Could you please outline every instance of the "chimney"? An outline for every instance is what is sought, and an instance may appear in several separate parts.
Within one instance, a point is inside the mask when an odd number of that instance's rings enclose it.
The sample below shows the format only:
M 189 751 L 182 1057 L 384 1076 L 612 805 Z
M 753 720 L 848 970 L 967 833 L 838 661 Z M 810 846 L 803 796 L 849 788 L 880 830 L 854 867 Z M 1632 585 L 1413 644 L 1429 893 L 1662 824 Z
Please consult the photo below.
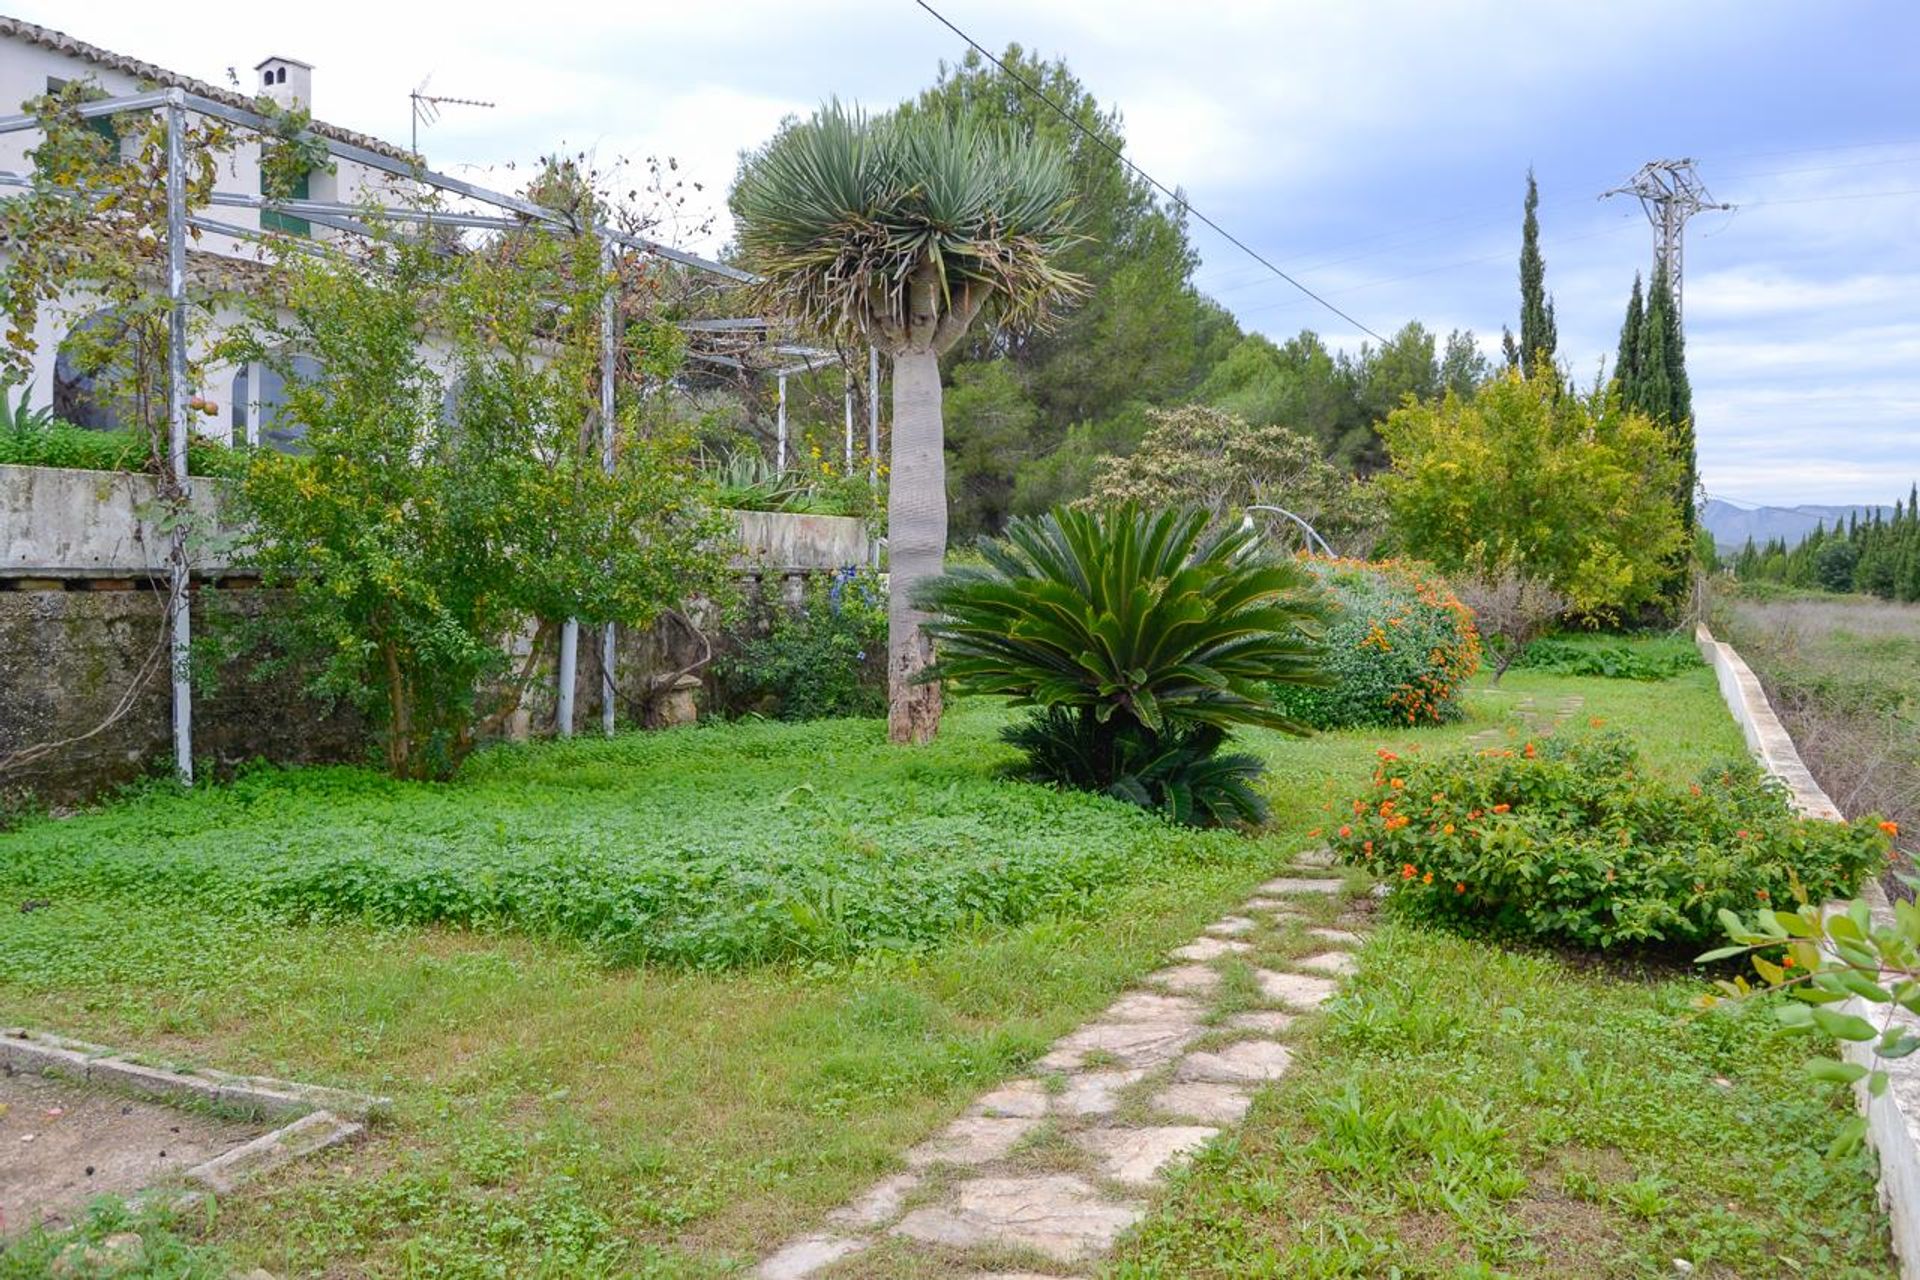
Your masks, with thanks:
M 296 59 L 274 56 L 257 63 L 260 91 L 283 108 L 305 107 L 311 112 L 312 66 Z

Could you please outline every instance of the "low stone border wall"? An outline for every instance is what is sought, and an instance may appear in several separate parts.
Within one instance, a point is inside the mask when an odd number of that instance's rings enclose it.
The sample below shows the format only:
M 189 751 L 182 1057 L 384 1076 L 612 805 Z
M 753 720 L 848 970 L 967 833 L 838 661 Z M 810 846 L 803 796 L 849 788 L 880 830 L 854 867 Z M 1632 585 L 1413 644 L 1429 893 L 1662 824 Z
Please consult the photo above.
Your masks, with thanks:
M 1880 1098 L 1871 1098 L 1862 1085 L 1856 1089 L 1868 1123 L 1868 1139 L 1880 1159 L 1880 1197 L 1888 1212 L 1903 1280 L 1920 1280 L 1920 1055 L 1875 1064 L 1871 1046 L 1849 1042 L 1843 1048 L 1848 1059 L 1888 1071 L 1891 1085 Z M 1758 678 L 1732 646 L 1716 640 L 1704 624 L 1696 628 L 1696 644 L 1717 677 L 1727 705 L 1763 766 L 1786 785 L 1795 808 L 1805 816 L 1843 822 L 1844 816 L 1808 771 L 1791 737 L 1773 709 Z M 1892 923 L 1892 909 L 1877 880 L 1869 882 L 1861 891 L 1877 923 Z M 1846 1007 L 1865 1018 L 1873 1013 L 1857 996 Z
M 278 1128 L 188 1169 L 183 1176 L 215 1193 L 226 1193 L 247 1179 L 311 1153 L 357 1138 L 364 1132 L 366 1122 L 390 1109 L 390 1099 L 289 1081 L 208 1070 L 185 1073 L 140 1064 L 111 1048 L 21 1028 L 0 1031 L 0 1066 L 9 1072 L 31 1073 L 95 1085 L 165 1103 L 199 1103 L 262 1118 L 287 1121 Z M 190 1192 L 183 1203 L 198 1198 Z

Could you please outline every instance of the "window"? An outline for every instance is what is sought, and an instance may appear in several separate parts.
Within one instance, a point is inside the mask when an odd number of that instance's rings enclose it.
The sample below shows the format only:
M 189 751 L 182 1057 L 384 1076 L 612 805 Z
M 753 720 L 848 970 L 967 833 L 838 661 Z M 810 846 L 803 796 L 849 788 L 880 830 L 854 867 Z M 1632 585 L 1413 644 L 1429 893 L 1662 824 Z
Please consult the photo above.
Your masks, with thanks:
M 120 143 L 120 139 L 111 117 L 99 116 L 85 121 L 87 128 L 100 136 L 117 149 Z M 47 93 L 55 94 L 72 82 L 54 77 L 48 77 L 46 83 Z M 110 96 L 93 86 L 95 91 L 82 95 L 89 99 Z
M 138 425 L 138 407 L 143 399 L 150 405 L 165 404 L 164 372 L 159 354 L 149 350 L 143 362 L 138 335 L 121 315 L 108 308 L 89 314 L 72 325 L 56 350 L 52 396 L 54 416 L 79 427 L 97 430 L 115 430 Z M 141 392 L 139 370 L 144 362 L 149 385 Z
M 307 219 L 271 210 L 263 210 L 260 219 L 262 229 L 305 237 L 311 237 L 311 224 Z M 310 198 L 311 174 L 301 174 L 286 198 L 305 200 Z M 266 174 L 263 168 L 260 179 L 261 195 L 268 195 Z
M 284 453 L 301 453 L 305 451 L 305 425 L 283 417 L 287 387 L 282 372 L 265 365 L 257 365 L 260 375 L 260 394 L 256 401 L 251 396 L 251 369 L 243 368 L 235 374 L 232 385 L 234 443 L 251 438 L 259 446 Z M 297 383 L 317 380 L 323 371 L 319 361 L 302 353 L 292 356 L 290 372 Z M 259 413 L 257 435 L 248 432 L 248 414 Z

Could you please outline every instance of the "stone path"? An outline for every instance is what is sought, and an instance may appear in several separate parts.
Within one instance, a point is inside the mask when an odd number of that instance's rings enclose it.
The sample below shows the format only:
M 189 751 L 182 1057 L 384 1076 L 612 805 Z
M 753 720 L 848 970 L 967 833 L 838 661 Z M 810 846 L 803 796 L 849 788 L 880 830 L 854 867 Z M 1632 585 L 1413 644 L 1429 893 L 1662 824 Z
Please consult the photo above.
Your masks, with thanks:
M 1024 1076 L 979 1097 L 966 1114 L 906 1155 L 905 1167 L 830 1214 L 823 1229 L 790 1242 L 758 1265 L 760 1280 L 851 1277 L 963 1277 L 969 1280 L 1058 1280 L 1083 1273 L 1147 1212 L 1149 1200 L 1167 1177 L 1246 1114 L 1260 1088 L 1284 1076 L 1292 1057 L 1285 1041 L 1298 1017 L 1324 1004 L 1356 965 L 1351 950 L 1364 940 L 1365 922 L 1325 849 L 1299 854 L 1286 874 L 1261 886 L 1248 902 L 1169 955 L 1171 965 L 1150 975 L 1096 1018 L 1060 1039 Z
M 1511 715 L 1519 721 L 1517 725 L 1511 721 L 1479 731 L 1467 738 L 1467 745 L 1479 751 L 1501 746 L 1519 739 L 1550 734 L 1563 725 L 1584 707 L 1585 701 L 1582 695 L 1569 695 L 1555 701 L 1549 709 L 1542 710 L 1533 695 L 1524 695 L 1514 706 Z

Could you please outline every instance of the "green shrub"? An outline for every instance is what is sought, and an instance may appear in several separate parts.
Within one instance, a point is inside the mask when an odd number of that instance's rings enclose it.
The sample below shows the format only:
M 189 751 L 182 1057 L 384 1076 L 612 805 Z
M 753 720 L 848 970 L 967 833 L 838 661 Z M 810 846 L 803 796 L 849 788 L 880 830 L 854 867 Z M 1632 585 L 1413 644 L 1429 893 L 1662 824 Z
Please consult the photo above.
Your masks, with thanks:
M 887 607 L 885 586 L 872 570 L 849 566 L 829 575 L 813 575 L 800 608 L 773 607 L 766 634 L 750 636 L 715 664 L 729 702 L 744 709 L 761 710 L 788 721 L 850 716 L 879 716 L 886 710 Z
M 950 678 L 965 690 L 1001 695 L 1039 712 L 1006 739 L 1026 751 L 1033 777 L 1159 809 L 1183 824 L 1259 820 L 1265 811 L 1249 784 L 1261 766 L 1250 756 L 1216 757 L 1228 730 L 1244 723 L 1300 731 L 1272 702 L 1273 687 L 1319 679 L 1319 650 L 1306 631 L 1322 612 L 1309 578 L 1293 561 L 1270 557 L 1255 531 L 1236 522 L 1209 534 L 1207 512 L 1181 509 L 1152 514 L 1125 504 L 1103 512 L 1057 508 L 1043 517 L 1013 520 L 1004 540 L 981 542 L 984 566 L 962 566 L 922 588 L 915 603 L 936 616 L 927 628 L 941 646 L 934 678 Z
M 38 466 L 103 471 L 139 472 L 149 470 L 151 452 L 147 441 L 131 430 L 102 431 L 85 429 L 57 420 L 38 418 L 0 427 L 0 465 Z M 245 473 L 250 454 L 196 435 L 189 438 L 188 461 L 190 474 L 235 479 Z
M 1796 817 L 1781 790 L 1745 760 L 1710 769 L 1688 787 L 1646 772 L 1634 741 L 1620 733 L 1530 741 L 1522 747 L 1408 760 L 1383 750 L 1374 785 L 1345 809 L 1331 843 L 1342 857 L 1390 880 L 1396 905 L 1416 915 L 1470 928 L 1601 947 L 1622 943 L 1696 944 L 1721 934 L 1716 912 L 1790 903 L 1797 884 L 1816 900 L 1851 894 L 1866 875 L 1886 863 L 1888 841 L 1872 823 L 1836 824 Z
M 1514 661 L 1516 667 L 1557 675 L 1590 676 L 1651 681 L 1668 679 L 1703 665 L 1695 644 L 1684 636 L 1663 634 L 1637 637 L 1559 635 L 1536 640 Z
M 1313 727 L 1323 729 L 1370 725 L 1440 724 L 1459 717 L 1458 691 L 1479 668 L 1480 642 L 1469 611 L 1442 581 L 1408 563 L 1310 559 L 1303 562 L 1327 589 L 1336 607 L 1325 634 L 1325 668 L 1332 684 L 1275 688 L 1275 702 L 1285 713 Z

